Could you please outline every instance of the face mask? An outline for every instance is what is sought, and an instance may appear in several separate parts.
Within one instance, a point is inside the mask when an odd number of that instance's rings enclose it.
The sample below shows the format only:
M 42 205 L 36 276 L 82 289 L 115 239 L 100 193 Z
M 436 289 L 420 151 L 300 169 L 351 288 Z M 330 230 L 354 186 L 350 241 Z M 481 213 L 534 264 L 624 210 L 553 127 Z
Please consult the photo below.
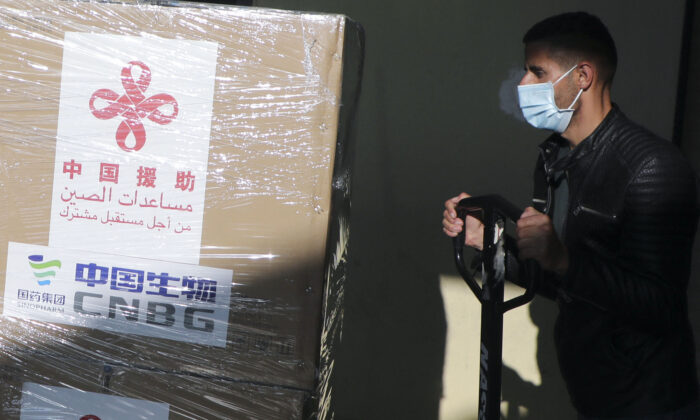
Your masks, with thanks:
M 537 128 L 552 130 L 559 133 L 564 132 L 568 126 L 574 111 L 573 106 L 579 98 L 583 90 L 581 89 L 575 99 L 567 109 L 559 109 L 555 103 L 554 94 L 554 85 L 560 81 L 575 69 L 577 64 L 553 83 L 550 82 L 518 86 L 519 103 L 524 117 L 531 125 Z

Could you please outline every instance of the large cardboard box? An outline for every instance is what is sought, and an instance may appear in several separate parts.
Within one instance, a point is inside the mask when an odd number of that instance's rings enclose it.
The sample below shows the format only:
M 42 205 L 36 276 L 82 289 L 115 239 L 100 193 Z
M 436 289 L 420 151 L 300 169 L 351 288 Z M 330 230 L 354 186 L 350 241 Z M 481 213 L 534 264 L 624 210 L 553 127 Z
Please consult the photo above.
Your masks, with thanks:
M 321 302 L 344 59 L 344 40 L 359 27 L 343 16 L 176 3 L 172 6 L 41 0 L 0 0 L 0 195 L 0 291 L 5 290 L 0 328 L 0 352 L 7 355 L 33 348 L 47 354 L 132 367 L 312 390 L 318 363 Z M 223 340 L 212 342 L 187 335 L 187 327 L 206 327 L 208 319 L 187 313 L 197 301 L 228 317 Z M 215 299 L 209 277 L 189 276 L 184 266 L 220 268 Z M 57 254 L 73 262 L 56 267 Z
M 0 418 L 8 420 L 33 420 L 60 419 L 99 420 L 121 419 L 138 420 L 226 419 L 235 420 L 293 420 L 301 418 L 306 392 L 280 387 L 243 384 L 232 381 L 200 378 L 189 375 L 180 375 L 52 357 L 35 352 L 27 353 L 19 352 L 11 358 L 5 357 L 0 362 Z

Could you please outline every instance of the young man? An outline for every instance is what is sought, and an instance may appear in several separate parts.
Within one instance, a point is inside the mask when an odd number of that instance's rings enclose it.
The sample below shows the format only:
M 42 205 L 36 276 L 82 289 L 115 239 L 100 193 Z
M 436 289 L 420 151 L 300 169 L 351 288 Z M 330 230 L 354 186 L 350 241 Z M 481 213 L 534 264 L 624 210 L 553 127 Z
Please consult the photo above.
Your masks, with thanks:
M 548 18 L 532 27 L 524 36 L 526 73 L 518 88 L 520 106 L 528 123 L 554 132 L 540 147 L 535 173 L 533 207 L 527 207 L 517 224 L 516 235 L 519 260 L 535 259 L 543 269 L 538 292 L 559 302 L 559 313 L 554 332 L 560 368 L 575 408 L 583 419 L 700 419 L 693 338 L 688 317 L 686 292 L 698 212 L 696 179 L 692 169 L 673 145 L 627 119 L 620 109 L 611 102 L 610 90 L 617 63 L 616 47 L 608 31 L 599 19 L 586 13 L 569 13 Z M 467 193 L 446 201 L 442 228 L 450 238 L 462 231 L 464 222 L 456 218 L 454 207 Z M 482 224 L 471 216 L 467 221 L 466 244 L 481 249 Z

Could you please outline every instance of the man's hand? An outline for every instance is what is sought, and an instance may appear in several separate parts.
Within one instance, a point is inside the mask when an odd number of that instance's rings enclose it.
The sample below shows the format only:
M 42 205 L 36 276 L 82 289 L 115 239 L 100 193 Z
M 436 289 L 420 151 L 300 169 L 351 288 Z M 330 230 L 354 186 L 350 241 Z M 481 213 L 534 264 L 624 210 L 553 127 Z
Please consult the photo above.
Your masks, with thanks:
M 559 274 L 564 274 L 568 268 L 569 263 L 568 256 L 568 251 L 564 245 L 557 236 L 554 230 L 553 225 L 549 217 L 531 207 L 527 207 L 518 221 L 516 231 L 517 245 L 519 249 L 519 258 L 523 260 L 531 258 L 537 261 L 543 269 L 555 272 Z
M 458 218 L 455 209 L 456 205 L 463 199 L 471 196 L 463 191 L 459 196 L 451 198 L 445 202 L 445 209 L 443 213 L 443 230 L 448 237 L 455 237 L 463 230 L 464 221 Z M 471 216 L 467 216 L 466 220 L 467 224 L 465 239 L 465 244 L 471 247 L 483 250 L 483 232 L 484 228 L 482 223 L 477 219 Z

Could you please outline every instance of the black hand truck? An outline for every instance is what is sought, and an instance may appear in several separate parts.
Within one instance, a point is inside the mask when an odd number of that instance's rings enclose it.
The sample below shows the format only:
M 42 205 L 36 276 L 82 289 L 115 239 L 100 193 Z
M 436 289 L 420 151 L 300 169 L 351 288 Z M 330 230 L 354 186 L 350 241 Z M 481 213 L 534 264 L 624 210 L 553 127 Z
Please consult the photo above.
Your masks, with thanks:
M 505 227 L 507 220 L 515 222 L 520 218 L 522 211 L 499 195 L 488 195 L 467 198 L 460 201 L 456 207 L 457 216 L 464 221 L 464 228 L 460 234 L 453 239 L 455 261 L 459 272 L 482 305 L 481 326 L 479 401 L 478 420 L 500 420 L 502 356 L 503 328 L 503 314 L 509 310 L 528 303 L 534 296 L 535 267 L 532 260 L 527 262 L 526 290 L 524 294 L 504 302 L 504 282 L 509 276 L 507 268 L 508 251 L 504 245 L 504 236 L 498 231 Z M 484 224 L 483 241 L 483 249 L 481 253 L 482 269 L 482 286 L 479 285 L 465 265 L 463 253 L 466 225 L 466 219 L 468 215 L 474 216 Z

